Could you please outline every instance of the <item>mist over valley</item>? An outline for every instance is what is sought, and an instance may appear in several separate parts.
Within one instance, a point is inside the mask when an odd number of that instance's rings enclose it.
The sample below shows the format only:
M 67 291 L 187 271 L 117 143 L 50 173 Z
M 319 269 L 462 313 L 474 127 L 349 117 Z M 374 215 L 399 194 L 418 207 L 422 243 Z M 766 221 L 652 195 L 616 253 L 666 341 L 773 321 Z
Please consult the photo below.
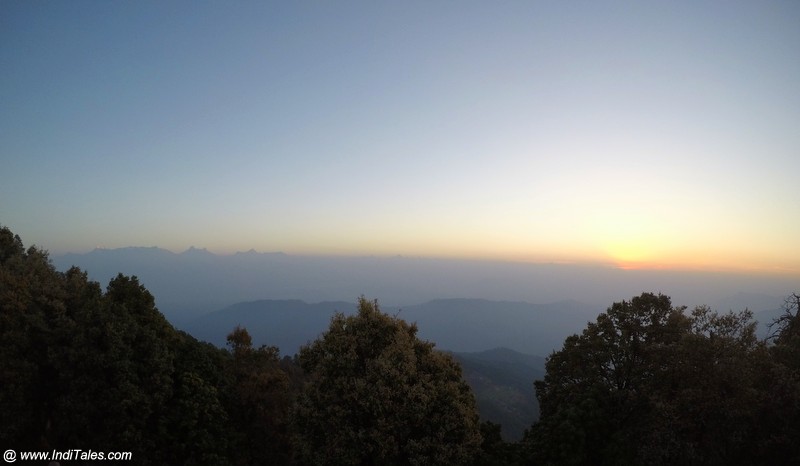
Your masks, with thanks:
M 191 248 L 179 254 L 156 247 L 133 247 L 116 249 L 96 249 L 88 253 L 56 255 L 51 260 L 59 271 L 75 265 L 87 271 L 90 278 L 104 284 L 119 273 L 136 276 L 155 295 L 157 306 L 172 323 L 220 346 L 227 332 L 238 323 L 250 329 L 257 344 L 277 345 L 287 355 L 323 331 L 334 311 L 353 312 L 358 295 L 379 300 L 383 308 L 408 321 L 418 323 L 420 335 L 433 341 L 442 349 L 457 351 L 480 351 L 503 346 L 525 353 L 545 356 L 559 347 L 565 337 L 580 330 L 613 302 L 633 296 L 644 290 L 668 294 L 675 305 L 695 306 L 705 304 L 720 311 L 751 309 L 764 324 L 770 322 L 795 284 L 792 279 L 772 276 L 683 271 L 625 270 L 609 266 L 562 264 L 544 264 L 433 258 L 302 256 L 252 251 L 220 256 L 203 249 Z

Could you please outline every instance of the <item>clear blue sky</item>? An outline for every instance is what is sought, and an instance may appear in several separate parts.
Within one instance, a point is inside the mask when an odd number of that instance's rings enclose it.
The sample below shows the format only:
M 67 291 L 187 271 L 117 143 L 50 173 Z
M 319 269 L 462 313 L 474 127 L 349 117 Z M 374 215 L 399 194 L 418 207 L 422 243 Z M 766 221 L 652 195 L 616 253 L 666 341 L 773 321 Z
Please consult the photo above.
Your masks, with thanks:
M 5 0 L 0 9 L 0 223 L 54 253 L 133 245 L 156 245 L 180 252 L 192 245 L 223 253 L 249 249 L 305 254 L 388 254 L 495 258 L 530 261 L 612 262 L 627 267 L 691 267 L 800 273 L 800 3 L 793 1 L 470 2 L 466 1 L 402 2 L 58 2 Z

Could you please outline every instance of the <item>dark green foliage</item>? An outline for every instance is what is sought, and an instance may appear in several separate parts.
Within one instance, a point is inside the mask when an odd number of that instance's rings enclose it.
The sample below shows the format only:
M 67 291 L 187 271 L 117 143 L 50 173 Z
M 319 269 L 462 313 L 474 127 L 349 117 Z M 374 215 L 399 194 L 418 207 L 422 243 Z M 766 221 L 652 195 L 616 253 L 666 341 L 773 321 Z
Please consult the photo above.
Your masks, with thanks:
M 800 295 L 794 293 L 786 298 L 783 314 L 776 320 L 776 331 L 773 345 L 769 347 L 769 353 L 760 359 L 761 366 L 757 369 L 759 393 L 761 410 L 757 421 L 762 431 L 757 447 L 765 459 L 764 464 L 778 464 L 782 462 L 789 464 L 800 464 L 800 387 Z
M 155 307 L 153 298 L 135 277 L 118 276 L 110 282 L 105 293 L 80 270 L 74 267 L 63 274 L 55 271 L 44 252 L 31 248 L 25 251 L 20 240 L 5 227 L 0 232 L 0 375 L 0 439 L 18 449 L 64 450 L 77 447 L 99 451 L 132 451 L 135 464 L 226 464 L 230 453 L 227 415 L 220 401 L 220 390 L 225 388 L 218 350 L 174 330 Z
M 298 457 L 303 464 L 464 464 L 471 462 L 481 445 L 474 397 L 461 377 L 460 369 L 450 356 L 433 350 L 433 344 L 419 340 L 416 336 L 416 327 L 381 313 L 377 303 L 360 298 L 358 315 L 349 317 L 339 314 L 333 318 L 329 329 L 320 339 L 301 349 L 300 362 L 310 378 L 295 407 L 293 421 L 296 436 Z
M 481 449 L 479 454 L 474 461 L 474 466 L 512 466 L 525 464 L 520 443 L 511 443 L 503 441 L 501 434 L 502 425 L 487 421 L 480 424 L 480 430 L 482 438 Z
M 800 295 L 794 293 L 785 299 L 785 301 L 782 315 L 776 319 L 772 326 L 775 330 L 774 337 L 775 346 L 774 349 L 775 356 L 784 364 L 794 369 L 800 369 Z
M 546 377 L 535 384 L 541 408 L 541 419 L 528 433 L 524 445 L 530 460 L 540 464 L 610 465 L 643 464 L 729 465 L 734 464 L 787 464 L 798 459 L 798 448 L 788 439 L 797 437 L 799 389 L 797 373 L 775 356 L 787 353 L 785 331 L 781 332 L 774 347 L 770 348 L 755 338 L 755 324 L 749 311 L 719 315 L 702 306 L 687 315 L 682 308 L 673 308 L 668 297 L 646 293 L 627 301 L 616 303 L 578 335 L 568 337 L 562 350 L 552 354 L 548 360 Z
M 232 359 L 227 369 L 227 375 L 232 383 L 228 401 L 228 408 L 235 433 L 236 464 L 288 464 L 290 460 L 290 451 L 288 431 L 288 415 L 290 401 L 289 378 L 280 366 L 278 347 L 253 348 L 250 336 L 246 329 L 238 327 L 227 337 Z
M 560 464 L 588 464 L 635 463 L 636 457 L 632 436 L 639 430 L 646 414 L 647 404 L 645 387 L 656 374 L 648 362 L 655 356 L 651 350 L 674 340 L 677 329 L 683 324 L 680 311 L 672 309 L 669 298 L 659 295 L 646 294 L 627 302 L 615 303 L 580 335 L 574 335 L 566 339 L 562 350 L 551 355 L 546 365 L 547 373 L 544 380 L 535 382 L 540 405 L 540 423 L 534 427 L 534 449 L 543 459 Z M 604 461 L 608 456 L 614 457 L 612 462 Z
M 160 435 L 162 441 L 161 446 L 166 453 L 164 464 L 209 464 L 222 465 L 230 463 L 229 458 L 236 452 L 232 438 L 232 430 L 228 412 L 223 402 L 228 388 L 224 372 L 230 359 L 226 352 L 206 343 L 201 343 L 185 333 L 178 332 L 178 340 L 174 350 L 175 385 Z
M 41 445 L 47 445 L 47 433 L 51 428 L 51 415 L 55 401 L 51 388 L 57 381 L 57 369 L 51 360 L 52 348 L 48 342 L 59 339 L 55 329 L 67 322 L 64 300 L 65 294 L 61 276 L 49 265 L 46 253 L 32 247 L 25 251 L 19 237 L 6 228 L 0 228 L 0 309 L 0 408 L 0 438 L 12 442 L 20 448 L 37 448 Z

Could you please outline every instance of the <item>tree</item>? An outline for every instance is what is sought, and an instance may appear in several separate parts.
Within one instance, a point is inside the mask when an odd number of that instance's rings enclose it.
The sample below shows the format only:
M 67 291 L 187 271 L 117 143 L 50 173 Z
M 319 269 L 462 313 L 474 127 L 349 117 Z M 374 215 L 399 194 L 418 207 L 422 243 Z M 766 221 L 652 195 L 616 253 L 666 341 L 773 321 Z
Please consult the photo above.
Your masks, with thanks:
M 110 281 L 105 294 L 98 295 L 93 285 L 82 291 L 82 278 L 76 269 L 67 274 L 73 292 L 68 302 L 77 307 L 66 309 L 71 324 L 52 327 L 53 334 L 61 337 L 48 339 L 55 375 L 49 388 L 57 400 L 51 412 L 53 439 L 58 445 L 69 445 L 81 440 L 95 450 L 131 450 L 140 464 L 159 464 L 168 451 L 162 443 L 164 433 L 169 431 L 167 413 L 175 407 L 175 382 L 185 383 L 189 381 L 175 372 L 175 350 L 179 336 L 156 308 L 153 297 L 136 278 L 119 275 Z
M 800 370 L 800 294 L 793 293 L 785 299 L 783 314 L 772 324 L 775 329 L 772 340 L 773 344 L 768 349 L 768 358 L 764 358 L 759 371 L 760 377 L 759 393 L 762 398 L 760 414 L 757 423 L 760 431 L 758 449 L 765 460 L 763 464 L 800 464 L 800 444 L 797 440 L 800 436 Z
M 525 464 L 521 456 L 520 445 L 518 442 L 513 443 L 505 442 L 501 435 L 502 425 L 488 421 L 480 423 L 480 429 L 482 438 L 481 451 L 474 461 L 474 466 L 511 466 Z
M 703 305 L 693 310 L 688 318 L 690 325 L 675 342 L 661 349 L 658 358 L 653 359 L 652 364 L 660 369 L 657 376 L 647 387 L 650 415 L 639 436 L 638 458 L 649 464 L 760 464 L 752 444 L 755 438 L 754 421 L 760 408 L 757 386 L 758 380 L 758 364 L 764 348 L 755 335 L 755 324 L 749 310 L 719 314 Z
M 668 296 L 645 293 L 631 300 L 615 303 L 593 323 L 589 323 L 581 335 L 574 335 L 567 338 L 561 351 L 555 352 L 547 359 L 545 379 L 534 384 L 540 405 L 540 421 L 534 428 L 529 439 L 539 460 L 548 464 L 589 464 L 634 463 L 636 454 L 630 437 L 637 432 L 646 410 L 646 399 L 642 389 L 654 375 L 652 366 L 646 363 L 651 357 L 654 349 L 675 339 L 681 328 L 686 326 L 681 310 L 673 308 Z
M 251 337 L 245 328 L 237 327 L 226 337 L 231 356 L 227 368 L 230 383 L 228 407 L 233 427 L 237 434 L 235 448 L 236 464 L 289 464 L 291 457 L 291 452 L 287 430 L 290 399 L 289 386 L 289 378 L 280 367 L 279 352 L 277 347 L 262 346 L 258 348 L 253 347 Z
M 418 339 L 416 326 L 382 313 L 376 301 L 369 301 L 360 297 L 357 315 L 346 317 L 338 312 L 332 319 L 329 329 L 317 340 L 300 350 L 299 361 L 310 378 L 294 407 L 293 420 L 298 460 L 308 464 L 464 464 L 470 462 L 479 449 L 481 441 L 474 398 L 468 386 L 462 379 L 460 368 L 450 356 L 434 350 L 434 344 Z
M 119 275 L 110 282 L 105 294 L 98 283 L 89 281 L 86 273 L 74 267 L 64 273 L 57 272 L 49 261 L 47 253 L 34 247 L 24 250 L 21 239 L 6 228 L 0 228 L 0 394 L 0 438 L 19 449 L 64 450 L 80 446 L 97 451 L 132 451 L 137 464 L 226 464 L 229 451 L 227 414 L 220 402 L 224 366 L 219 357 L 220 351 L 175 330 L 155 307 L 153 296 L 133 277 Z
M 541 409 L 540 422 L 533 426 L 526 439 L 529 455 L 540 464 L 752 464 L 757 460 L 753 452 L 754 422 L 760 407 L 758 362 L 763 359 L 764 347 L 755 337 L 755 324 L 749 311 L 720 315 L 701 305 L 687 316 L 682 308 L 674 308 L 668 296 L 645 293 L 628 301 L 615 303 L 580 334 L 567 338 L 561 351 L 555 352 L 547 359 L 545 380 L 534 382 Z
M 159 433 L 160 447 L 164 452 L 162 464 L 212 464 L 221 466 L 233 463 L 229 459 L 234 457 L 239 451 L 233 441 L 236 431 L 233 427 L 224 402 L 228 386 L 225 370 L 229 363 L 229 358 L 227 352 L 208 343 L 199 342 L 185 332 L 178 332 L 178 341 L 174 347 L 175 363 L 173 398 L 169 402 L 162 429 Z
M 782 359 L 787 363 L 800 369 L 800 294 L 793 293 L 784 299 L 783 313 L 773 321 L 770 327 L 774 329 L 771 337 L 780 350 Z
M 56 272 L 48 261 L 47 253 L 34 247 L 25 249 L 19 236 L 15 235 L 6 227 L 0 227 L 0 363 L 0 438 L 20 449 L 49 447 L 48 434 L 53 406 L 55 402 L 52 388 L 58 373 L 51 363 L 50 357 L 55 346 L 53 329 L 65 322 L 65 292 L 61 275 Z

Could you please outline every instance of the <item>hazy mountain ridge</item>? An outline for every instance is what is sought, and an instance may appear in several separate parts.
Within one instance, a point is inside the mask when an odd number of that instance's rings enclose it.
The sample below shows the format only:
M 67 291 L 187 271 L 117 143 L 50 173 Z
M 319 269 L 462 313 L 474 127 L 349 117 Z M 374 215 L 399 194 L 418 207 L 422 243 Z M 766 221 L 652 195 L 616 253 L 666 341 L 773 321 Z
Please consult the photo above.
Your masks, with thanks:
M 284 355 L 293 355 L 299 350 L 300 346 L 314 340 L 327 329 L 335 312 L 341 312 L 348 315 L 355 311 L 357 304 L 344 302 L 325 302 L 309 304 L 299 300 L 260 300 L 235 304 L 221 310 L 204 315 L 184 325 L 183 329 L 198 339 L 212 343 L 218 346 L 224 346 L 226 337 L 237 325 L 246 328 L 251 335 L 256 346 L 265 345 L 278 347 Z
M 480 352 L 487 348 L 506 347 L 522 353 L 545 355 L 560 347 L 565 337 L 580 330 L 602 310 L 590 305 L 582 305 L 573 301 L 543 305 L 519 302 L 461 299 L 441 299 L 418 305 L 401 308 L 383 306 L 384 311 L 418 325 L 418 336 L 433 342 L 441 349 L 457 352 Z M 277 345 L 284 354 L 293 354 L 305 343 L 314 339 L 326 329 L 334 312 L 352 313 L 356 307 L 355 303 L 339 302 L 325 302 L 309 304 L 299 300 L 259 300 L 236 304 L 190 321 L 181 327 L 197 338 L 219 345 L 224 345 L 226 336 L 237 324 L 246 327 L 253 337 L 254 344 Z
M 136 276 L 156 297 L 159 308 L 172 322 L 180 324 L 239 302 L 267 299 L 298 299 L 308 302 L 340 301 L 349 302 L 361 295 L 378 298 L 383 306 L 399 307 L 427 303 L 435 299 L 467 297 L 498 301 L 540 303 L 563 303 L 569 300 L 595 306 L 597 314 L 622 296 L 633 296 L 644 290 L 660 291 L 671 296 L 674 304 L 692 306 L 707 304 L 722 311 L 742 309 L 747 306 L 756 313 L 766 310 L 764 303 L 779 302 L 797 287 L 792 279 L 763 276 L 670 271 L 624 270 L 608 265 L 553 264 L 403 257 L 354 257 L 294 256 L 279 252 L 259 253 L 252 250 L 231 255 L 218 255 L 203 249 L 191 248 L 179 254 L 155 247 L 129 247 L 116 249 L 97 249 L 84 254 L 54 255 L 51 260 L 59 271 L 76 265 L 87 271 L 90 278 L 104 284 L 119 273 Z M 410 312 L 410 307 L 403 307 L 403 312 Z
M 566 337 L 581 330 L 589 320 L 604 310 L 595 306 L 569 301 L 539 305 L 525 302 L 499 301 L 460 298 L 456 299 L 440 299 L 401 309 L 399 316 L 419 324 L 419 336 L 436 342 L 439 347 L 456 352 L 477 352 L 487 348 L 506 347 L 526 354 L 546 355 L 560 347 Z

